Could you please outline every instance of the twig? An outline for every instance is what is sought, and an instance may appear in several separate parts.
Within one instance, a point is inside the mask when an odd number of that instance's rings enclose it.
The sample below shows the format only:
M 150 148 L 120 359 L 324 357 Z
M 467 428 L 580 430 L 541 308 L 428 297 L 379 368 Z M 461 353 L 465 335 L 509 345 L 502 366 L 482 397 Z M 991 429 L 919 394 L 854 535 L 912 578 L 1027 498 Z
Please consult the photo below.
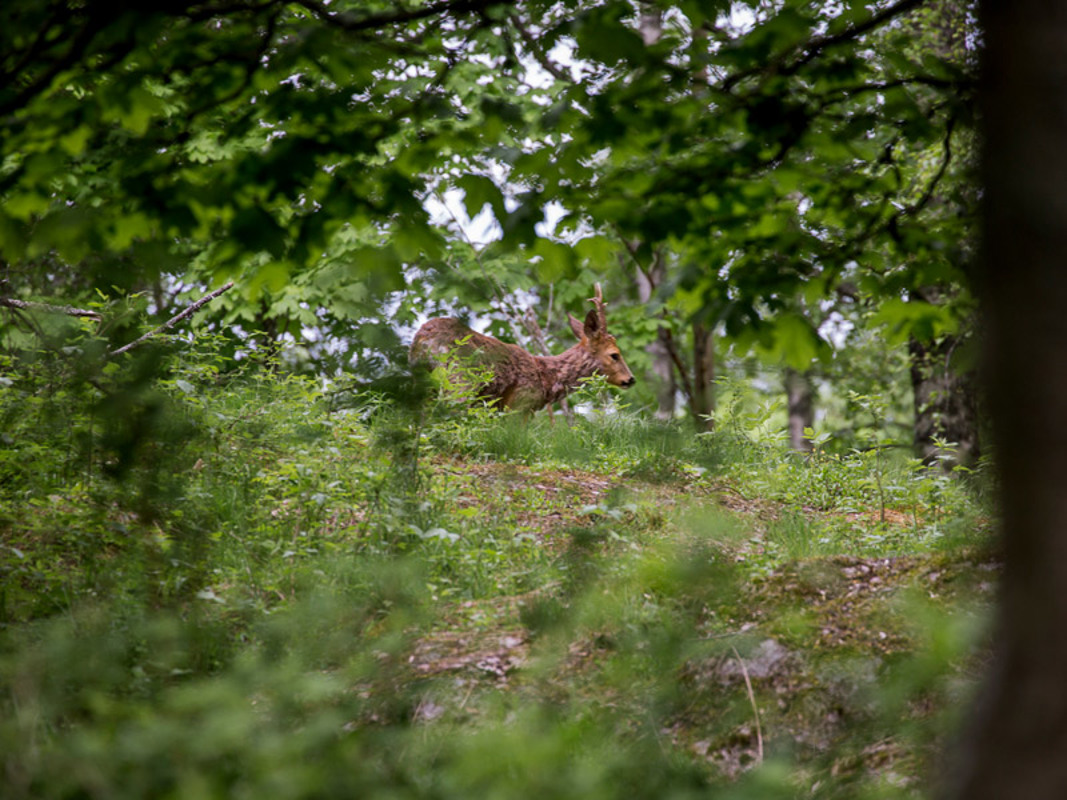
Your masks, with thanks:
M 63 306 L 31 301 L 25 301 L 12 298 L 0 298 L 0 306 L 3 306 L 25 310 L 40 311 L 51 313 L 59 313 L 71 316 L 83 317 L 100 320 L 101 314 L 95 311 L 68 306 Z
M 731 645 L 731 649 L 736 657 L 741 669 L 746 686 L 749 699 L 754 713 L 757 741 L 757 766 L 762 763 L 764 757 L 764 753 L 759 711 L 755 698 L 750 678 L 745 664 L 735 646 Z
M 196 301 L 190 306 L 155 329 L 135 340 L 109 353 L 112 357 L 122 354 L 143 343 L 150 338 L 170 329 L 179 322 L 189 317 L 207 303 L 234 286 L 234 281 L 230 281 Z
M 524 24 L 518 14 L 511 14 L 509 18 L 534 57 L 543 68 L 558 80 L 567 84 L 574 84 L 573 78 L 562 71 L 547 55 L 536 38 Z

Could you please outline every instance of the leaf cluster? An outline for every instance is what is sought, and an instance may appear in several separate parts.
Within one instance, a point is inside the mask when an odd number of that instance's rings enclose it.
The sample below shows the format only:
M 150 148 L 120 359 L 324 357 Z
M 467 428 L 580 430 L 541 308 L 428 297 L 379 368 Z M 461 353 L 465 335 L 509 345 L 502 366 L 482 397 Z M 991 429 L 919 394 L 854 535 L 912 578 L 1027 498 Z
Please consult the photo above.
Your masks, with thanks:
M 795 307 L 831 298 L 846 283 L 870 301 L 910 302 L 919 286 L 951 287 L 949 315 L 970 314 L 966 273 L 976 198 L 968 174 L 974 118 L 973 46 L 959 31 L 970 18 L 951 4 L 900 0 L 871 11 L 864 3 L 667 3 L 650 5 L 643 19 L 626 3 L 511 4 L 452 0 L 396 8 L 365 3 L 195 3 L 141 10 L 117 6 L 100 13 L 56 0 L 41 4 L 10 3 L 3 17 L 2 107 L 8 121 L 0 159 L 0 253 L 10 265 L 75 266 L 91 287 L 142 288 L 166 275 L 200 286 L 225 275 L 241 282 L 222 320 L 300 340 L 305 330 L 324 329 L 333 344 L 307 350 L 329 363 L 346 330 L 376 316 L 420 275 L 458 270 L 463 297 L 483 302 L 492 295 L 483 262 L 509 256 L 518 268 L 494 276 L 523 286 L 574 281 L 585 267 L 602 274 L 617 258 L 616 238 L 633 244 L 629 256 L 646 265 L 659 247 L 671 249 L 674 286 L 700 297 L 697 314 L 737 335 L 750 331 L 797 366 L 823 355 L 812 321 Z M 479 259 L 455 258 L 454 232 L 430 218 L 426 198 L 456 191 L 472 218 L 487 210 L 502 240 Z M 888 309 L 892 321 L 911 331 L 916 315 Z M 565 212 L 550 232 L 544 223 L 549 205 Z M 654 37 L 641 27 L 650 14 L 660 21 Z M 16 292 L 31 288 L 20 274 Z

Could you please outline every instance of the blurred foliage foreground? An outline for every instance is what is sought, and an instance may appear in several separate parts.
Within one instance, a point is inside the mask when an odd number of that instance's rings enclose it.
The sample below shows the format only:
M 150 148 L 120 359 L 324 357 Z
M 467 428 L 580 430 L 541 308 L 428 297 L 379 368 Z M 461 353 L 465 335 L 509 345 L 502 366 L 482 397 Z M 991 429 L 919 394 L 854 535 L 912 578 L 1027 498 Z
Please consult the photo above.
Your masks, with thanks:
M 387 393 L 352 395 L 307 379 L 287 378 L 254 360 L 229 361 L 201 341 L 196 352 L 152 348 L 115 362 L 79 346 L 25 353 L 0 365 L 0 759 L 4 798 L 288 797 L 927 797 L 981 666 L 984 625 L 996 572 L 981 474 L 947 476 L 879 449 L 803 456 L 789 452 L 737 386 L 708 435 L 651 423 L 623 409 L 553 424 L 543 415 L 528 425 L 431 394 L 409 408 Z

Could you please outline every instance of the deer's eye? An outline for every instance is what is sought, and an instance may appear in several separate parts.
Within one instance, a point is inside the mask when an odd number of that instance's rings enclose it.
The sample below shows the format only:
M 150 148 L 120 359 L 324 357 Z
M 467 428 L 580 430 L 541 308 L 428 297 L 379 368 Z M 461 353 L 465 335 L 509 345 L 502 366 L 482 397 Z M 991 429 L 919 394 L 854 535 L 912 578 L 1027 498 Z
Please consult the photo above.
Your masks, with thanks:
M 620 354 L 618 353 L 612 353 L 610 358 L 614 361 L 619 361 L 620 359 Z

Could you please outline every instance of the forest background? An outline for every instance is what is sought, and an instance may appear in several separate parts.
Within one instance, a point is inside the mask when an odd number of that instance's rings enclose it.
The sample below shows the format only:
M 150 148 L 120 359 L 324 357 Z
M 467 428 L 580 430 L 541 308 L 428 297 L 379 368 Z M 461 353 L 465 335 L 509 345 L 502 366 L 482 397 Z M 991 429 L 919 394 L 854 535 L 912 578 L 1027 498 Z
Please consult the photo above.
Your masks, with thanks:
M 586 748 L 560 775 L 570 793 L 617 791 L 610 741 L 623 735 L 653 786 L 694 792 L 728 774 L 722 792 L 869 791 L 924 792 L 958 720 L 942 720 L 974 686 L 988 645 L 949 621 L 989 605 L 971 597 L 903 649 L 908 667 L 871 683 L 917 734 L 884 732 L 885 712 L 825 694 L 816 713 L 862 721 L 869 743 L 843 758 L 837 728 L 806 757 L 800 733 L 765 760 L 757 694 L 736 648 L 756 724 L 739 750 L 756 754 L 712 773 L 662 749 L 689 736 L 665 686 L 633 692 L 632 705 L 590 690 L 532 718 L 484 708 L 456 750 L 424 728 L 439 715 L 462 714 L 474 689 L 455 707 L 385 667 L 429 637 L 424 595 L 470 601 L 532 593 L 517 640 L 561 629 L 625 654 L 613 680 L 639 687 L 647 670 L 672 686 L 695 673 L 685 626 L 713 642 L 728 594 L 695 600 L 709 582 L 737 586 L 721 561 L 754 562 L 773 586 L 800 557 L 893 559 L 934 552 L 961 575 L 1000 558 L 987 550 L 993 476 L 977 382 L 982 290 L 980 205 L 999 184 L 979 170 L 983 126 L 979 62 L 987 37 L 973 4 L 948 2 L 528 2 L 223 2 L 135 9 L 118 4 L 7 3 L 2 11 L 0 225 L 4 309 L 3 614 L 8 742 L 7 781 L 24 795 L 121 794 L 124 776 L 159 782 L 150 793 L 231 792 L 235 786 L 284 785 L 292 796 L 342 789 L 342 766 L 367 758 L 357 783 L 414 795 L 457 792 L 558 764 L 573 736 Z M 721 531 L 710 537 L 725 549 L 691 559 L 712 571 L 658 586 L 671 624 L 626 618 L 632 598 L 590 623 L 593 578 L 623 558 L 600 540 L 627 539 L 610 521 L 636 526 L 628 545 L 650 546 L 649 499 L 578 489 L 579 507 L 544 512 L 570 520 L 570 547 L 535 577 L 489 577 L 503 562 L 532 559 L 529 536 L 452 550 L 464 494 L 440 474 L 495 456 L 502 464 L 556 461 L 635 486 L 653 477 L 681 493 L 732 491 L 750 503 L 775 502 L 745 547 Z M 405 344 L 422 318 L 452 312 L 537 352 L 566 340 L 566 312 L 580 313 L 596 281 L 605 284 L 610 324 L 640 382 L 634 392 L 560 431 L 442 410 L 407 374 Z M 139 771 L 188 724 L 217 732 L 162 778 Z M 1005 609 L 1059 608 L 1050 580 L 1026 581 L 1042 549 L 1028 544 L 1006 558 L 1037 594 Z M 481 771 L 483 738 L 512 731 L 543 744 L 503 743 L 501 772 Z M 784 603 L 751 649 L 806 629 Z M 650 664 L 633 659 L 649 645 L 604 630 L 670 630 Z M 737 720 L 680 751 L 728 753 Z M 292 760 L 331 741 L 314 766 L 273 769 L 270 748 Z M 212 294 L 173 333 L 138 338 Z M 1031 653 L 1045 630 L 1038 624 L 1009 646 Z M 869 562 L 847 563 L 843 575 L 881 577 Z M 296 640 L 315 618 L 323 650 Z M 997 434 L 1024 454 L 1034 437 Z M 307 541 L 310 531 L 344 534 L 333 543 Z M 301 653 L 272 673 L 272 654 Z M 212 718 L 199 693 L 229 712 Z M 537 559 L 553 555 L 541 528 Z M 993 396 L 993 418 L 1012 404 Z

